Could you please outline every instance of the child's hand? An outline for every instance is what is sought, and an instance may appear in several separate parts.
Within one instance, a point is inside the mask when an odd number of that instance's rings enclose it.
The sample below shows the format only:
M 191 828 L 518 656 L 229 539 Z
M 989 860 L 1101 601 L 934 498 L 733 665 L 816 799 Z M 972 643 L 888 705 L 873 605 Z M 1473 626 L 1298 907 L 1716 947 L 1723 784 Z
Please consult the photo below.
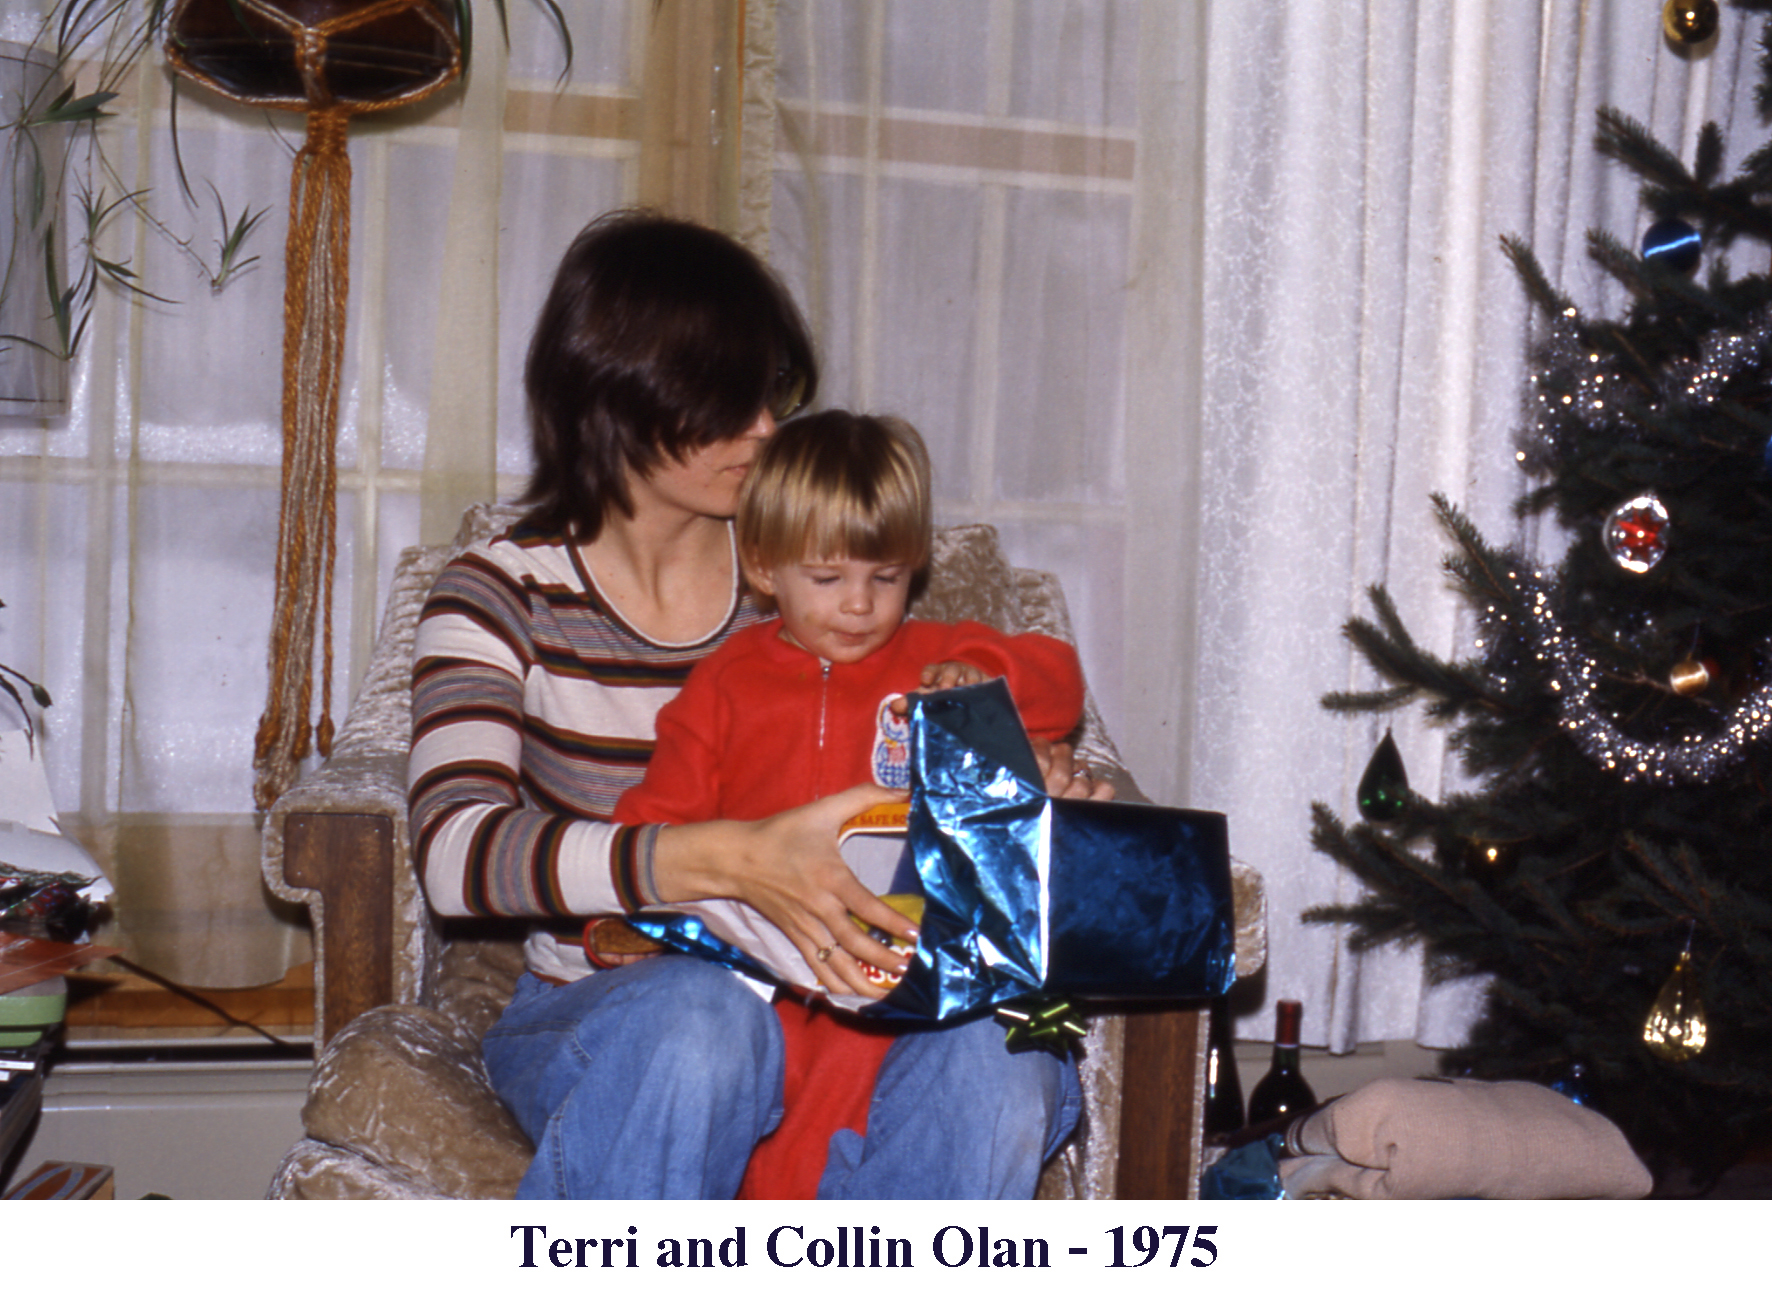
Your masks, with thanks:
M 989 675 L 973 664 L 957 661 L 948 661 L 925 666 L 920 674 L 921 691 L 930 692 L 977 684 L 990 680 Z
M 926 666 L 921 670 L 919 694 L 978 684 L 991 680 L 991 676 L 973 664 L 957 661 L 948 661 Z M 892 712 L 899 717 L 907 717 L 909 710 L 908 698 L 901 696 L 894 699 L 891 706 Z

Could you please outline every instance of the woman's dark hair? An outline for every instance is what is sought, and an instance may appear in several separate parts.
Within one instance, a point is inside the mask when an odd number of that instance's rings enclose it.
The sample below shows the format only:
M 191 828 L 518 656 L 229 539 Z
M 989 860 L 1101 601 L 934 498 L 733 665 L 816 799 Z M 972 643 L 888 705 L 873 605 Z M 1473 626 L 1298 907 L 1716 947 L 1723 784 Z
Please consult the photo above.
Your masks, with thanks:
M 783 417 L 812 399 L 817 383 L 817 364 L 805 322 L 785 287 L 753 253 L 722 233 L 647 211 L 620 211 L 599 218 L 576 237 L 559 267 L 531 339 L 525 369 L 535 465 L 525 496 L 532 522 L 584 543 L 598 536 L 611 507 L 632 515 L 627 473 L 646 474 L 662 461 L 744 433 L 766 408 Z

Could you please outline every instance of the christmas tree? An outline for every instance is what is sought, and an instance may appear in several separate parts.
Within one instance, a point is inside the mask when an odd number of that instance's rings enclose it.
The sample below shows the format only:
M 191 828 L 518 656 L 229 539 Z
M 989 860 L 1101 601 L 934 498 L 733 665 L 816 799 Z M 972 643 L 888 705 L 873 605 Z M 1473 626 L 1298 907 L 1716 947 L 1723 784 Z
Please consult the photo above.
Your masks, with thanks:
M 1348 924 L 1353 947 L 1418 941 L 1436 976 L 1483 975 L 1487 1004 L 1466 1045 L 1443 1058 L 1449 1073 L 1561 1083 L 1617 1122 L 1660 1176 L 1705 1181 L 1772 1136 L 1772 282 L 1763 271 L 1730 276 L 1730 254 L 1761 263 L 1772 236 L 1772 144 L 1725 172 L 1724 139 L 1713 123 L 1701 131 L 1689 166 L 1630 118 L 1602 109 L 1596 145 L 1639 176 L 1650 226 L 1635 249 L 1605 230 L 1589 232 L 1589 252 L 1630 294 L 1622 318 L 1589 317 L 1551 284 L 1526 245 L 1503 243 L 1543 318 L 1519 460 L 1533 481 L 1521 513 L 1554 513 L 1570 543 L 1554 568 L 1492 544 L 1444 497 L 1433 504 L 1452 541 L 1446 569 L 1480 624 L 1469 657 L 1445 660 L 1419 648 L 1384 589 L 1370 590 L 1371 616 L 1348 622 L 1345 633 L 1388 685 L 1382 690 L 1325 696 L 1326 708 L 1363 714 L 1417 703 L 1446 724 L 1471 787 L 1434 803 L 1412 793 L 1388 734 L 1358 791 L 1362 820 L 1349 825 L 1318 803 L 1312 842 L 1360 878 L 1370 894 L 1357 904 L 1311 910 L 1306 919 Z M 1759 107 L 1772 113 L 1772 44 L 1762 32 Z

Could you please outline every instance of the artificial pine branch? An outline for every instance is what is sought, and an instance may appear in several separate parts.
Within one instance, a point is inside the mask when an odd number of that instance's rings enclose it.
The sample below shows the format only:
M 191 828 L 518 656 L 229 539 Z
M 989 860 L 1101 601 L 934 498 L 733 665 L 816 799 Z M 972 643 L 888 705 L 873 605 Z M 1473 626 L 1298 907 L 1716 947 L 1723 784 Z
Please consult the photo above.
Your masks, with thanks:
M 1763 29 L 1758 62 L 1760 81 L 1756 89 L 1756 107 L 1763 116 L 1772 114 L 1772 32 Z M 1745 0 L 1737 0 L 1742 8 L 1755 8 L 1759 5 L 1749 3 Z
M 1573 302 L 1550 283 L 1534 253 L 1524 241 L 1504 234 L 1500 239 L 1500 243 L 1532 301 L 1546 314 L 1552 316 L 1560 315 L 1574 308 Z
M 1351 713 L 1378 713 L 1400 707 L 1417 696 L 1420 688 L 1413 684 L 1402 684 L 1375 691 L 1327 693 L 1320 698 L 1321 707 L 1334 712 Z
M 1694 177 L 1677 156 L 1660 143 L 1648 129 L 1626 114 L 1609 106 L 1602 106 L 1597 113 L 1598 124 L 1594 146 L 1603 154 L 1623 163 L 1649 183 L 1668 190 L 1692 190 L 1695 186 Z
M 1742 163 L 1739 183 L 1749 192 L 1763 192 L 1768 184 L 1772 182 L 1772 143 L 1753 150 Z
M 1693 172 L 1694 183 L 1701 190 L 1714 186 L 1721 174 L 1724 148 L 1722 132 L 1715 122 L 1706 122 L 1701 128 L 1697 143 Z M 1666 214 L 1678 214 L 1669 210 Z

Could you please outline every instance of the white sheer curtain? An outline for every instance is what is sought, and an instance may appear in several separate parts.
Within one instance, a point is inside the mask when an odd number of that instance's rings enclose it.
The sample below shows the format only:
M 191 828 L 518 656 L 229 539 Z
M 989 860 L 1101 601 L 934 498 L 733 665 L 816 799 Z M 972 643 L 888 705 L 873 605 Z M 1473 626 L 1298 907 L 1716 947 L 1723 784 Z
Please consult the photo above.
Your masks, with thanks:
M 1176 425 L 1201 441 L 1200 612 L 1192 749 L 1175 748 L 1176 766 L 1192 761 L 1191 798 L 1229 812 L 1234 849 L 1266 875 L 1272 910 L 1266 996 L 1303 999 L 1307 1044 L 1413 1037 L 1431 1045 L 1458 1041 L 1478 1001 L 1470 985 L 1427 993 L 1413 952 L 1349 956 L 1336 930 L 1297 923 L 1302 908 L 1358 896 L 1345 875 L 1308 846 L 1310 799 L 1352 817 L 1354 787 L 1386 724 L 1331 718 L 1315 706 L 1321 692 L 1372 684 L 1337 632 L 1372 583 L 1387 583 L 1418 640 L 1442 652 L 1469 642 L 1438 565 L 1446 546 L 1430 516 L 1428 494 L 1444 490 L 1494 538 L 1530 541 L 1509 510 L 1523 483 L 1512 456 L 1523 392 L 1528 309 L 1496 242 L 1505 233 L 1531 241 L 1551 275 L 1590 310 L 1619 307 L 1583 254 L 1585 228 L 1601 224 L 1632 245 L 1646 223 L 1632 179 L 1591 149 L 1595 106 L 1614 103 L 1689 153 L 1699 121 L 1714 115 L 1730 133 L 1732 161 L 1757 142 L 1750 105 L 1752 30 L 1731 10 L 1714 51 L 1683 59 L 1662 38 L 1657 5 L 1442 3 L 1377 0 L 1370 3 L 1213 4 L 1209 48 L 1204 266 L 1205 378 L 1198 426 Z M 1411 713 L 1393 721 L 1413 787 L 1433 796 L 1456 774 L 1439 733 Z M 1265 1036 L 1270 1005 L 1250 1023 Z

